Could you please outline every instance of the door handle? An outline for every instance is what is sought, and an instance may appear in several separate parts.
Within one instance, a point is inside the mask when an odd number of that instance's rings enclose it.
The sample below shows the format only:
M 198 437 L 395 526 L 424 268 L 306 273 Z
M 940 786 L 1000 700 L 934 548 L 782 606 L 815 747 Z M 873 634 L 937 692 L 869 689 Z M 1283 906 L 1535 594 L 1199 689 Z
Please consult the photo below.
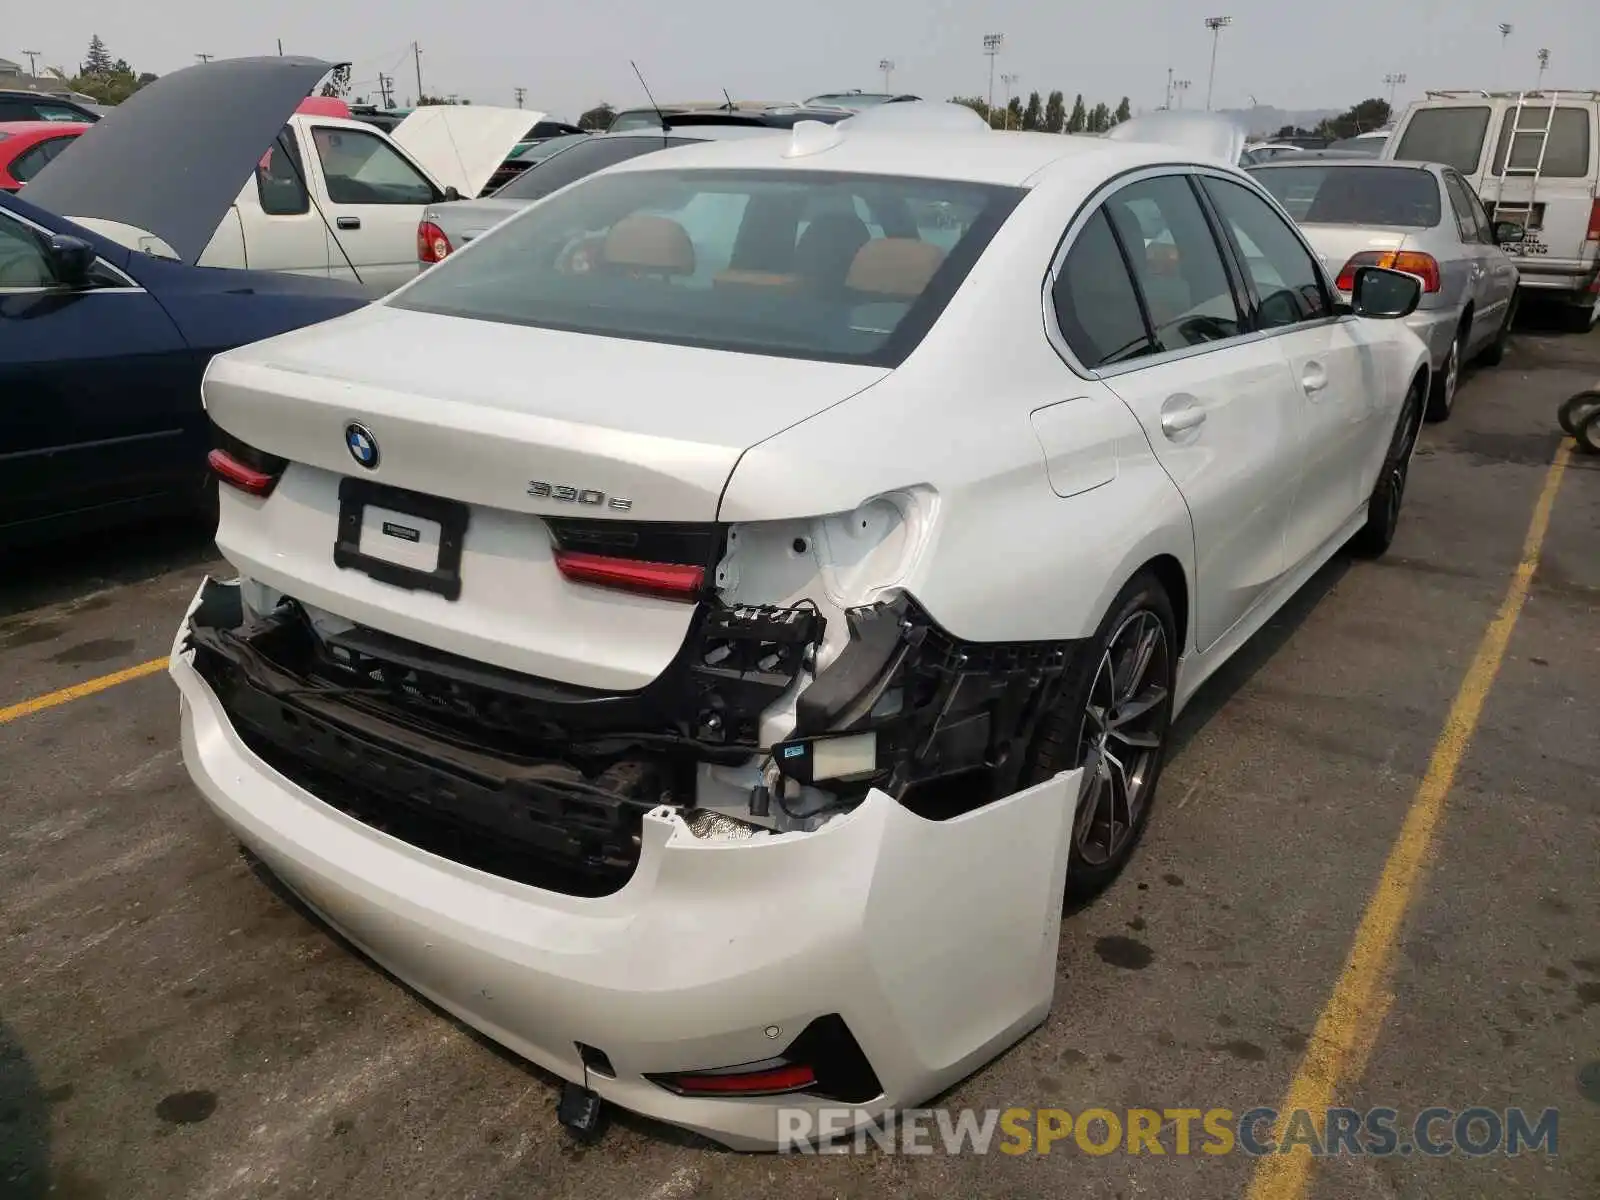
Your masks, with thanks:
M 336 220 L 337 228 L 343 230 L 357 230 L 361 228 L 361 221 L 359 217 L 351 216 L 339 216 Z
M 1187 433 L 1198 428 L 1206 420 L 1206 411 L 1193 397 L 1180 395 L 1172 397 L 1164 404 L 1160 419 L 1163 432 L 1170 440 L 1179 440 Z
M 1306 364 L 1302 374 L 1302 388 L 1309 395 L 1314 395 L 1322 391 L 1327 387 L 1328 379 L 1325 369 L 1318 363 L 1313 362 Z

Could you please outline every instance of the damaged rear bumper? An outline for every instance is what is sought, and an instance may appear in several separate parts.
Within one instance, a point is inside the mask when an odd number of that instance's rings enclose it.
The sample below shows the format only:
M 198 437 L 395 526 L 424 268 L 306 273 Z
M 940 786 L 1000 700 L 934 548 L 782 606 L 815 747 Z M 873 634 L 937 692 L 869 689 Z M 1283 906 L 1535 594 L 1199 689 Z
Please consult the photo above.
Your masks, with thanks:
M 770 1149 L 779 1143 L 778 1109 L 842 1107 L 841 1101 L 804 1093 L 731 1099 L 676 1094 L 649 1077 L 771 1060 L 821 1018 L 841 1022 L 869 1066 L 876 1093 L 846 1102 L 864 1118 L 927 1099 L 984 1063 L 1044 1019 L 1052 998 L 1069 833 L 1080 773 L 1074 770 L 946 821 L 927 821 L 878 790 L 816 831 L 717 841 L 696 836 L 673 808 L 659 807 L 643 817 L 638 865 L 621 890 L 599 897 L 574 896 L 516 882 L 419 849 L 323 802 L 257 757 L 237 734 L 216 694 L 193 666 L 185 617 L 169 666 L 181 694 L 182 748 L 191 777 L 219 816 L 281 879 L 362 951 L 441 1007 L 535 1063 L 626 1108 L 695 1131 L 738 1149 Z M 225 586 L 207 580 L 188 612 L 192 616 L 208 590 Z

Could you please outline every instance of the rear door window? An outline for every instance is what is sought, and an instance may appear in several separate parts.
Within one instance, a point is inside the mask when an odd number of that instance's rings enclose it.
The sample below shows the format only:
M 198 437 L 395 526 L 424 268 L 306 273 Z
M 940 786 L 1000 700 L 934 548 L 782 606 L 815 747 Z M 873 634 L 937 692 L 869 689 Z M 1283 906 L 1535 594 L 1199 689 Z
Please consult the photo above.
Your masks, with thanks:
M 1133 283 L 1103 208 L 1092 216 L 1079 233 L 1067 255 L 1052 288 L 1052 300 L 1059 329 L 1075 355 L 1086 368 L 1096 369 L 1152 354 L 1156 351 Z
M 1488 106 L 1450 106 L 1418 109 L 1413 113 L 1402 134 L 1393 157 L 1400 160 L 1445 163 L 1465 174 L 1474 174 L 1477 170 L 1490 117 Z
M 1186 176 L 1166 176 L 1140 181 L 1126 186 L 1106 200 L 1105 210 L 1129 258 L 1136 283 L 1145 303 L 1158 348 L 1169 352 L 1238 335 L 1242 329 L 1241 318 L 1220 249 Z
M 1514 121 L 1524 132 L 1517 136 L 1510 152 L 1512 174 L 1532 172 L 1537 166 L 1543 178 L 1585 178 L 1590 171 L 1590 113 L 1586 108 L 1558 106 L 1552 122 L 1549 106 L 1524 107 L 1519 118 L 1515 106 L 1509 106 L 1503 115 L 1493 165 L 1493 173 L 1500 176 L 1505 170 L 1508 145 L 1511 141 Z M 1548 122 L 1549 132 L 1541 164 L 1540 151 Z

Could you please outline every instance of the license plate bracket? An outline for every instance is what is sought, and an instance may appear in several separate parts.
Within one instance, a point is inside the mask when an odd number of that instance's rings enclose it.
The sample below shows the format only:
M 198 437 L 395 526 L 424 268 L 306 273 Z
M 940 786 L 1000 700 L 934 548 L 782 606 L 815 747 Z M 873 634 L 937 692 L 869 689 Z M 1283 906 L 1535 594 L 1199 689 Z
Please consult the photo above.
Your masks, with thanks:
M 431 592 L 453 602 L 461 594 L 460 568 L 470 509 L 463 503 L 348 476 L 340 481 L 338 530 L 333 552 L 336 567 L 360 571 L 379 581 L 410 590 Z M 432 570 L 363 551 L 363 534 L 369 507 L 382 510 L 381 533 L 398 538 L 409 552 L 404 556 L 415 562 L 419 530 L 403 524 L 408 516 L 437 527 L 438 555 Z

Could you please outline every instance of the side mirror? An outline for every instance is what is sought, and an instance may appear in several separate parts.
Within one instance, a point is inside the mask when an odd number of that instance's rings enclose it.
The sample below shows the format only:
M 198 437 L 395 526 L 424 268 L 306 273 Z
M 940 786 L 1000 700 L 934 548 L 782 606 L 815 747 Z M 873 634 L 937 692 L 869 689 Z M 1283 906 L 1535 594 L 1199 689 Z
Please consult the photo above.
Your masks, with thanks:
M 458 201 L 462 199 L 462 195 L 456 187 L 452 186 L 448 186 L 445 190 L 444 195 L 444 200 L 448 202 Z
M 1526 235 L 1526 228 L 1522 223 L 1511 221 L 1496 221 L 1493 227 L 1494 242 L 1500 246 L 1524 242 Z
M 93 246 L 80 238 L 64 235 L 55 235 L 50 238 L 47 253 L 54 276 L 58 284 L 71 288 L 81 287 L 86 284 L 96 258 L 96 252 Z
M 1352 292 L 1351 309 L 1358 316 L 1381 319 L 1398 319 L 1408 316 L 1416 310 L 1421 299 L 1423 286 L 1422 281 L 1409 273 L 1373 266 L 1366 266 L 1356 269 Z

